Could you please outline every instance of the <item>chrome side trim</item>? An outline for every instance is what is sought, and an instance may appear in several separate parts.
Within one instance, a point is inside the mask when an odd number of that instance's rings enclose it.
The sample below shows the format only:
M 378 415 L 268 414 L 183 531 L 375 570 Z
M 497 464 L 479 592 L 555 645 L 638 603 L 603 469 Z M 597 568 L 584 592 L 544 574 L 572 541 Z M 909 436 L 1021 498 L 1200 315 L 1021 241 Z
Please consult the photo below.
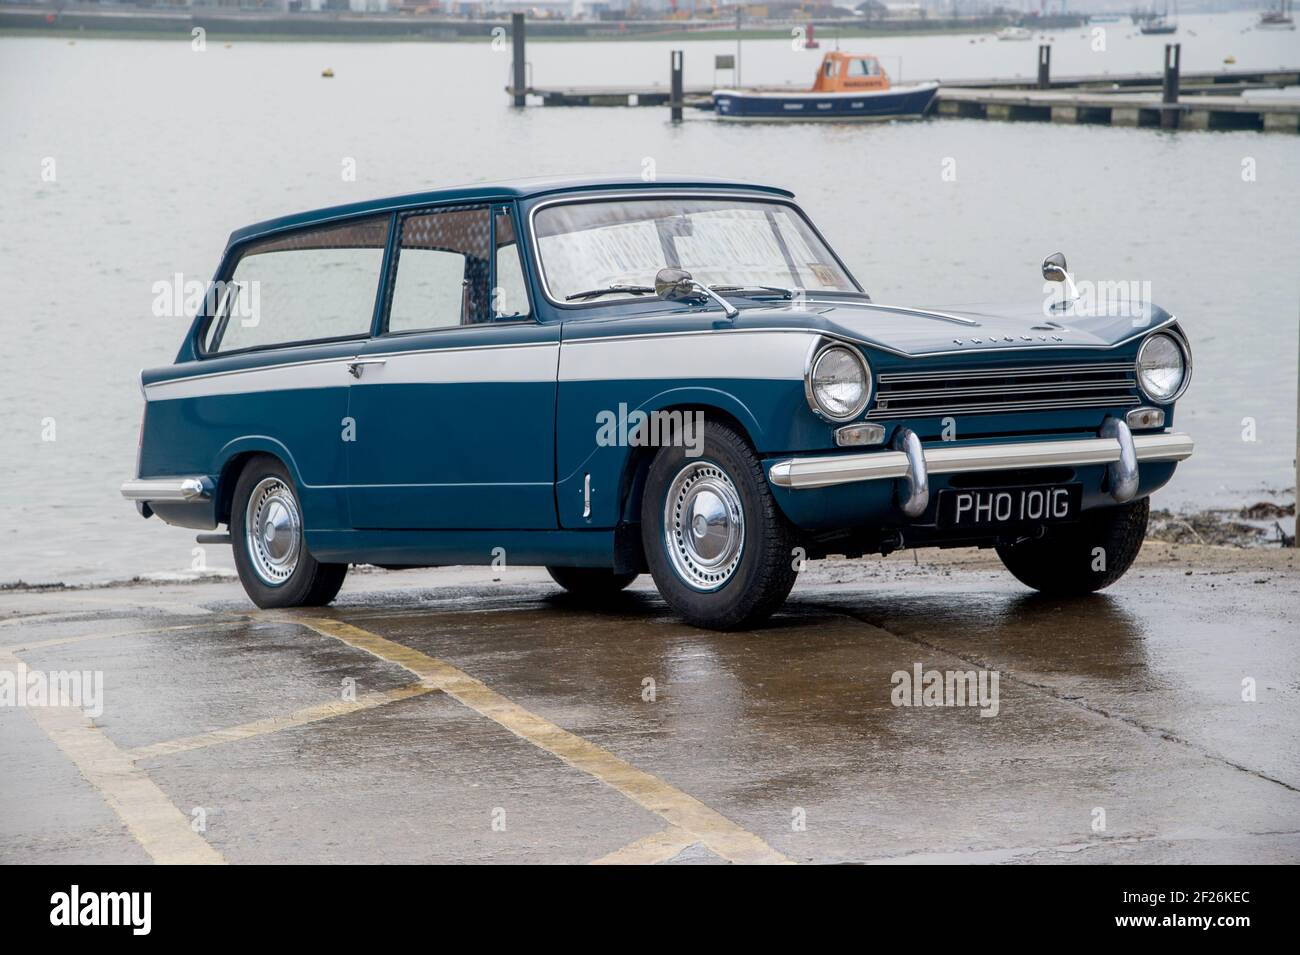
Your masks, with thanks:
M 256 373 L 334 364 L 350 364 L 359 355 L 346 356 L 277 362 L 157 380 L 140 386 L 148 398 L 148 391 L 170 385 L 204 381 Z M 431 354 L 448 354 L 466 352 L 477 352 L 500 349 L 518 349 L 547 347 L 554 348 L 558 346 L 558 341 L 518 342 L 452 346 L 378 352 L 367 354 L 364 359 L 404 357 Z M 360 340 L 361 345 L 381 339 Z M 458 330 L 468 326 L 453 326 Z M 488 327 L 489 323 L 483 323 L 483 327 Z
M 123 497 L 132 501 L 159 502 L 199 502 L 209 500 L 211 493 L 210 484 L 206 479 L 198 477 L 178 477 L 157 479 L 137 479 L 125 482 L 119 488 Z
M 922 448 L 928 474 L 945 474 L 1010 469 L 1109 464 L 1120 461 L 1122 451 L 1120 441 L 1114 436 L 967 446 L 938 444 Z M 769 478 L 775 486 L 794 489 L 817 488 L 868 480 L 903 478 L 909 474 L 908 455 L 898 450 L 784 459 L 769 466 Z M 1195 442 L 1184 432 L 1131 436 L 1136 461 L 1182 461 L 1192 454 Z

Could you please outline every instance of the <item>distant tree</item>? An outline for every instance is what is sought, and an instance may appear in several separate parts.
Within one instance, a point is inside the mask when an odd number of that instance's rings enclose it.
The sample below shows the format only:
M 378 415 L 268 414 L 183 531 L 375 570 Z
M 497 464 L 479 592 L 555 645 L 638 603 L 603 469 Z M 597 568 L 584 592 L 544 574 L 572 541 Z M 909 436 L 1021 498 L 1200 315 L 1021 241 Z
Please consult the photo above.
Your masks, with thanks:
M 879 20 L 885 17 L 888 11 L 886 5 L 880 0 L 865 0 L 854 8 L 861 13 L 867 20 Z

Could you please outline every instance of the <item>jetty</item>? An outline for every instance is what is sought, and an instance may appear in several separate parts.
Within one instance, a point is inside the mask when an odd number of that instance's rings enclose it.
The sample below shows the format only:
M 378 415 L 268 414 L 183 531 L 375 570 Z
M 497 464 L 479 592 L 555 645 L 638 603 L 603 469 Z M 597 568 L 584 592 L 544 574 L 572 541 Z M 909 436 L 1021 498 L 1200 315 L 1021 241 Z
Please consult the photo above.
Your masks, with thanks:
M 1033 76 L 943 81 L 931 109 L 936 116 L 968 119 L 1045 121 L 1064 124 L 1084 123 L 1194 130 L 1235 129 L 1300 133 L 1300 97 L 1274 97 L 1251 94 L 1300 86 L 1300 67 L 1181 72 L 1181 44 L 1166 44 L 1162 71 L 1154 73 L 1051 76 L 1051 45 L 1038 47 L 1036 71 Z M 671 50 L 668 83 L 545 86 L 532 81 L 527 60 L 524 15 L 512 15 L 512 73 L 506 91 L 518 108 L 528 105 L 530 97 L 549 107 L 669 107 L 673 121 L 682 120 L 685 109 L 713 110 L 712 91 L 721 84 L 688 87 L 684 83 L 683 50 Z M 714 64 L 716 69 L 734 69 L 734 62 L 723 56 Z

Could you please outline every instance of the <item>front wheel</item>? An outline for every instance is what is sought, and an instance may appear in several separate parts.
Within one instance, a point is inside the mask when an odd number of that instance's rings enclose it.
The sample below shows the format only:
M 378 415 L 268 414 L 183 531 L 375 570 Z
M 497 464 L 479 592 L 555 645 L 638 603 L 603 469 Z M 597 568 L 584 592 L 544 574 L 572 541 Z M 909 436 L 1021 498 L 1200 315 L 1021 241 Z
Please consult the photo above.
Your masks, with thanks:
M 660 448 L 648 471 L 641 508 L 642 543 L 652 575 L 663 599 L 690 624 L 713 629 L 730 630 L 749 628 L 767 618 L 785 601 L 797 576 L 793 532 L 773 499 L 761 463 L 745 439 L 729 427 L 711 421 L 704 426 L 704 455 L 689 458 L 682 447 Z
M 275 458 L 264 456 L 250 460 L 240 475 L 233 495 L 230 529 L 236 567 L 245 591 L 257 606 L 265 609 L 326 605 L 337 595 L 348 569 L 347 563 L 319 563 L 306 549 L 302 511 L 292 479 L 284 465 Z
M 1048 528 L 1043 537 L 1014 544 L 998 546 L 997 553 L 1008 570 L 1024 584 L 1043 593 L 1060 596 L 1081 595 L 1103 589 L 1118 580 L 1130 567 L 1140 550 L 1145 536 L 1149 513 L 1149 498 L 1144 498 L 1127 504 L 1085 512 L 1078 523 Z

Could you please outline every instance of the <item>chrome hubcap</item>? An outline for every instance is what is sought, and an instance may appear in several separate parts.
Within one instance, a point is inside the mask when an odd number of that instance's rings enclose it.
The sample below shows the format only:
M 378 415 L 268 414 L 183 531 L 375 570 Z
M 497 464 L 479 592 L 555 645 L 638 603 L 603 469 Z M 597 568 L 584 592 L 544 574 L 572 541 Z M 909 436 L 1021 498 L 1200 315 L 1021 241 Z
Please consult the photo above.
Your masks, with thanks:
M 692 462 L 681 469 L 670 485 L 665 504 L 664 522 L 665 544 L 673 569 L 681 580 L 693 589 L 704 592 L 718 590 L 731 579 L 740 563 L 744 542 L 744 515 L 739 495 L 730 477 L 716 464 L 709 462 Z
M 250 496 L 246 512 L 245 531 L 247 552 L 253 567 L 259 578 L 269 586 L 278 586 L 290 578 L 296 568 L 301 548 L 302 526 L 297 503 L 291 488 L 279 477 L 268 477 L 257 484 Z

